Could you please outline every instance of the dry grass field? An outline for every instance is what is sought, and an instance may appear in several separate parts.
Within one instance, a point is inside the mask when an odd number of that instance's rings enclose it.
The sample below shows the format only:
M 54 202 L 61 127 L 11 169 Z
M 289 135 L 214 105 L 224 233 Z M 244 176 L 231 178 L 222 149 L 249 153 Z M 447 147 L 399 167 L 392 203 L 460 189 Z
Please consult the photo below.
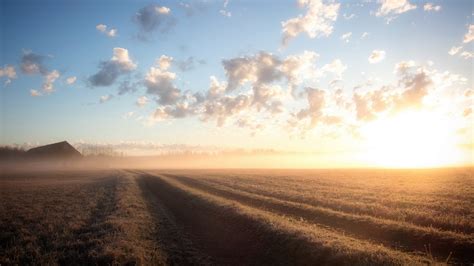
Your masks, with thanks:
M 5 174 L 0 179 L 0 264 L 156 264 L 279 265 L 403 265 L 426 264 L 472 264 L 474 260 L 474 172 L 472 168 L 428 170 L 153 170 L 65 171 Z

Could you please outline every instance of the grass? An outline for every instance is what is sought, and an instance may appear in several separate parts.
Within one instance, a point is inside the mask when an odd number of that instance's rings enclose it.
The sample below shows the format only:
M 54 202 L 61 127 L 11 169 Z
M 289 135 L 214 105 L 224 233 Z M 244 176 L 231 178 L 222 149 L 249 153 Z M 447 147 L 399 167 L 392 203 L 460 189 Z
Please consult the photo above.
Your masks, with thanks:
M 30 172 L 2 173 L 0 179 L 0 264 L 116 264 L 139 265 L 202 264 L 266 264 L 279 265 L 288 264 L 375 265 L 454 264 L 474 262 L 474 209 L 474 185 L 473 168 L 408 170 L 173 170 L 137 171 L 114 170 L 68 171 L 63 170 Z

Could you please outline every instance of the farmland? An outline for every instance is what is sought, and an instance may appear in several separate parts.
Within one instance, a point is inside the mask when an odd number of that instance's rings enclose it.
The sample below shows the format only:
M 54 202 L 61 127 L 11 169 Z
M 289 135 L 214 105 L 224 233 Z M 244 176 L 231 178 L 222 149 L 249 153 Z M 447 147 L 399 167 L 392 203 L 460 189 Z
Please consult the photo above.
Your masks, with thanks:
M 3 174 L 0 180 L 1 201 L 0 216 L 1 264 L 62 264 L 66 263 L 139 264 L 286 264 L 389 265 L 445 263 L 466 264 L 474 262 L 474 177 L 472 168 L 421 170 L 142 170 L 115 170 L 67 171 Z

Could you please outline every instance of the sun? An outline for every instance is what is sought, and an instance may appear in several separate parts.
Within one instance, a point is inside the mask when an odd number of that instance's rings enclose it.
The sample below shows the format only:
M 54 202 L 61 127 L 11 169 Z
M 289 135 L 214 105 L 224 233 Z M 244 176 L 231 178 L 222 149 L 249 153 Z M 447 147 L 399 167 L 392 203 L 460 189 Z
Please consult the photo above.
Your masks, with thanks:
M 364 145 L 366 149 L 363 156 L 366 161 L 372 165 L 384 167 L 437 167 L 453 165 L 462 160 L 462 154 L 458 147 L 456 139 L 456 122 L 448 117 L 434 112 L 422 111 L 408 111 L 389 117 L 377 120 L 368 124 L 361 130 L 365 141 Z

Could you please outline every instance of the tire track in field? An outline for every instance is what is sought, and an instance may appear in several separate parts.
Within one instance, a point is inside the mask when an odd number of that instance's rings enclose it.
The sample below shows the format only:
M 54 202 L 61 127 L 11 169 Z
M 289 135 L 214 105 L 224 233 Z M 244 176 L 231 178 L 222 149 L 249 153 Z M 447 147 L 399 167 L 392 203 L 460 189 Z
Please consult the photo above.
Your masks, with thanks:
M 290 264 L 317 265 L 333 264 L 352 265 L 382 264 L 388 265 L 397 264 L 417 264 L 425 261 L 423 257 L 407 254 L 362 240 L 348 237 L 303 221 L 293 220 L 287 217 L 261 210 L 185 185 L 178 181 L 169 177 L 146 174 L 140 174 L 140 181 L 142 188 L 148 191 L 155 201 L 160 202 L 168 215 L 173 217 L 174 228 L 182 232 L 201 253 L 211 258 L 210 264 L 240 265 L 257 264 L 286 265 Z M 179 261 L 179 254 L 168 254 L 172 256 L 177 256 Z M 161 236 L 166 243 L 166 237 Z
M 268 186 L 268 178 L 264 181 L 251 179 L 251 186 L 247 186 L 245 178 L 232 179 L 231 181 L 212 178 L 206 178 L 200 179 L 200 176 L 189 176 L 190 178 L 203 180 L 205 182 L 229 187 L 254 194 L 258 194 L 289 201 L 327 208 L 343 212 L 357 214 L 363 214 L 371 216 L 381 216 L 385 219 L 389 220 L 406 222 L 423 227 L 434 227 L 444 231 L 447 231 L 469 235 L 474 233 L 474 227 L 469 223 L 464 224 L 454 223 L 447 221 L 440 221 L 437 216 L 430 213 L 411 212 L 413 209 L 418 208 L 436 210 L 437 213 L 450 214 L 446 209 L 432 203 L 385 201 L 382 203 L 378 203 L 375 196 L 369 198 L 361 193 L 361 189 L 350 189 L 346 186 L 344 186 L 345 193 L 329 193 L 328 184 L 322 183 L 324 199 L 301 197 L 298 195 L 291 195 L 280 192 L 287 186 L 291 187 L 295 192 L 294 183 L 279 183 L 271 182 L 270 185 L 279 192 L 270 191 L 260 188 Z M 394 209 L 401 210 L 405 213 L 404 220 L 398 219 L 399 215 L 392 212 Z M 466 205 L 463 201 L 458 205 Z M 308 193 L 308 190 L 304 190 L 303 193 Z M 245 185 L 239 184 L 241 180 Z M 318 186 L 318 194 L 321 190 Z M 342 187 L 337 183 L 338 188 Z M 450 204 L 456 204 L 454 201 Z
M 260 209 L 265 210 L 315 223 L 347 233 L 359 239 L 368 239 L 395 248 L 410 252 L 425 252 L 425 246 L 430 245 L 432 254 L 436 257 L 443 259 L 447 258 L 452 250 L 456 252 L 452 255 L 457 261 L 469 263 L 474 260 L 474 243 L 473 239 L 461 234 L 454 234 L 451 232 L 441 232 L 409 224 L 401 224 L 397 222 L 375 218 L 366 215 L 362 216 L 344 213 L 324 208 L 319 208 L 311 205 L 282 200 L 272 197 L 258 195 L 237 190 L 225 186 L 211 185 L 193 178 L 182 176 L 165 174 L 164 176 L 170 177 L 186 185 L 206 192 L 221 197 Z

